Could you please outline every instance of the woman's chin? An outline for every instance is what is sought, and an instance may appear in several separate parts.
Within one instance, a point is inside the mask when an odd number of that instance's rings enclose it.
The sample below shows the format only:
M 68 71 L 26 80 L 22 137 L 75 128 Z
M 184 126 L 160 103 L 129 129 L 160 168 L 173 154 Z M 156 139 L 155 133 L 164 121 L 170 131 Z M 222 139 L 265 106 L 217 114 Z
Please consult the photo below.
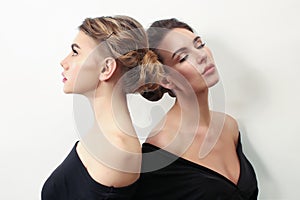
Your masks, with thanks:
M 73 91 L 67 88 L 64 88 L 63 91 L 65 94 L 69 94 L 73 93 Z

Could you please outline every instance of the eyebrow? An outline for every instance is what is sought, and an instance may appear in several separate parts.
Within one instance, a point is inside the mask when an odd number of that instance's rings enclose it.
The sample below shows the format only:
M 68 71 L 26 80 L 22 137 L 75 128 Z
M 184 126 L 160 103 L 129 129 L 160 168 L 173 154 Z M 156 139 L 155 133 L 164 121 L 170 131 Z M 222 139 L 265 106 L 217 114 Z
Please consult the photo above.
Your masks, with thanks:
M 182 48 L 181 48 L 175 51 L 172 55 L 172 59 L 173 59 L 175 55 L 182 51 L 184 51 L 188 48 L 184 47 Z
M 71 47 L 73 50 L 75 46 L 77 48 L 80 49 L 79 45 L 75 43 L 71 45 Z
M 200 40 L 201 38 L 202 37 L 198 36 L 194 38 L 193 41 L 194 46 L 195 44 L 199 38 Z

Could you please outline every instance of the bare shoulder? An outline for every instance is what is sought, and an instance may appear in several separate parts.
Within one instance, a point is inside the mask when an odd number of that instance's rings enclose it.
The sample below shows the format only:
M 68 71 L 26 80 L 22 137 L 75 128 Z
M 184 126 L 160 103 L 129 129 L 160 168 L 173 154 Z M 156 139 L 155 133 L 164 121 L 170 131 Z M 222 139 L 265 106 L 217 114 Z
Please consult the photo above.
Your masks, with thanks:
M 161 130 L 157 133 L 155 133 L 151 132 L 145 142 L 145 143 L 149 143 L 158 147 L 163 147 L 167 144 L 168 144 L 169 139 L 170 140 L 168 136 L 169 136 L 168 132 Z
M 238 123 L 236 119 L 230 115 L 229 114 L 225 114 L 225 118 L 226 116 L 225 120 L 226 120 L 225 122 L 229 129 L 234 130 L 238 130 Z
M 235 143 L 236 144 L 237 144 L 239 135 L 239 129 L 237 120 L 235 118 L 228 114 L 220 112 L 215 112 L 214 110 L 213 115 L 217 116 L 219 123 L 223 123 L 224 124 L 223 129 L 224 133 L 227 133 L 232 136 Z
M 239 143 L 238 142 L 239 134 L 239 129 L 237 120 L 230 115 L 226 114 L 225 125 L 226 125 L 226 129 L 230 132 L 233 137 L 235 144 Z

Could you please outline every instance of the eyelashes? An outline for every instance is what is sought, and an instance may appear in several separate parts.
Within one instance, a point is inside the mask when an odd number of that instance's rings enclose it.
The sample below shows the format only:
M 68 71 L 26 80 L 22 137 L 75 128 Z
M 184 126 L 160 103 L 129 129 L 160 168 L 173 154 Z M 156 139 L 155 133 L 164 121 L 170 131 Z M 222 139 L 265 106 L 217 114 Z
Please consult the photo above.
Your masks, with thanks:
M 195 48 L 200 49 L 204 47 L 205 45 L 205 44 L 202 40 L 200 36 L 198 36 L 194 39 L 193 43 Z
M 186 55 L 179 59 L 179 63 L 181 63 L 187 60 L 189 56 L 187 53 Z M 198 49 L 202 49 L 205 45 L 206 44 L 201 42 L 201 44 L 197 47 L 195 48 Z
M 199 49 L 203 48 L 205 45 L 205 43 L 203 43 L 197 47 L 195 48 Z
M 72 49 L 72 53 L 73 51 L 72 56 L 74 56 L 78 55 L 78 53 L 73 47 Z
M 194 48 L 198 49 L 202 49 L 205 45 L 205 44 L 202 40 L 200 36 L 196 36 L 198 37 L 194 38 L 193 43 Z M 180 56 L 179 54 L 178 62 L 181 63 L 182 63 L 188 59 L 189 55 L 189 53 L 188 55 L 189 51 L 188 48 L 182 48 L 186 50 L 184 52 L 183 50 Z
M 179 59 L 179 63 L 181 63 L 187 60 L 188 56 L 189 55 L 185 55 L 183 58 Z

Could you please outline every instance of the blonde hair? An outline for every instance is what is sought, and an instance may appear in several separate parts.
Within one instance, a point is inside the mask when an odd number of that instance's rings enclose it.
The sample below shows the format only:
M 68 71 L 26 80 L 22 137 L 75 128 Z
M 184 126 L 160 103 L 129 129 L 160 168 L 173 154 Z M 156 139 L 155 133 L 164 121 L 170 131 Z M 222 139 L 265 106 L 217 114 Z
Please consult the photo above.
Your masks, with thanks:
M 115 58 L 118 66 L 121 67 L 123 73 L 127 73 L 123 83 L 126 93 L 133 92 L 138 92 L 142 93 L 155 90 L 159 87 L 159 83 L 162 79 L 164 74 L 163 65 L 159 62 L 155 53 L 149 49 L 149 47 L 147 35 L 141 24 L 131 17 L 125 16 L 106 16 L 108 17 L 86 18 L 79 27 L 79 29 L 92 38 L 98 43 L 105 42 L 108 49 L 111 54 L 111 56 Z

